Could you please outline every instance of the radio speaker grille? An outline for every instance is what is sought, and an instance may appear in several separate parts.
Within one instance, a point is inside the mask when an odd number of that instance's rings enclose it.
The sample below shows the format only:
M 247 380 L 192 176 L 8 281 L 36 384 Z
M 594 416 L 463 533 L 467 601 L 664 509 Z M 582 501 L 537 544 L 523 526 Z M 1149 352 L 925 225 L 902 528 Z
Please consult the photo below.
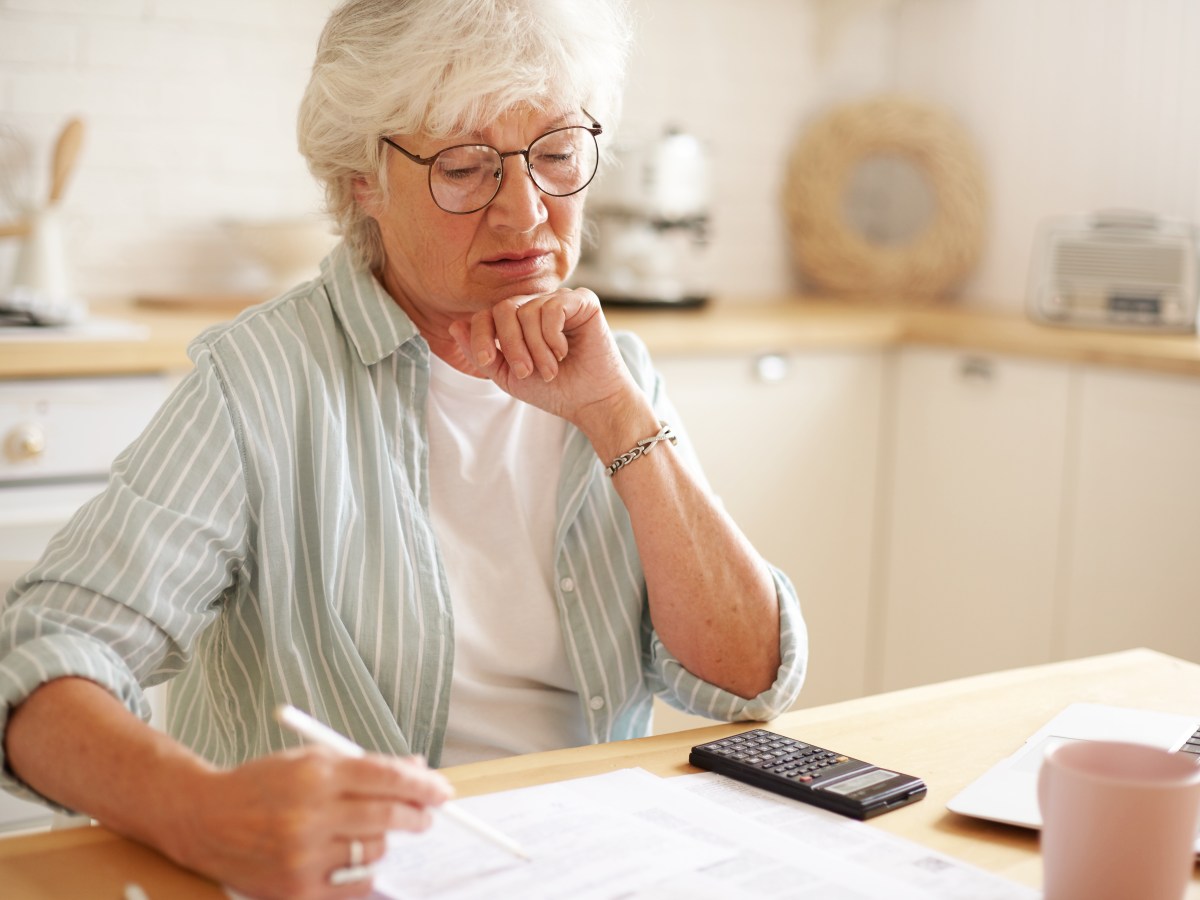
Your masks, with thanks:
M 1176 285 L 1184 278 L 1185 256 L 1182 245 L 1158 245 L 1147 243 L 1121 244 L 1104 241 L 1089 240 L 1085 241 L 1060 241 L 1056 249 L 1054 270 L 1059 286 L 1082 283 L 1094 284 L 1100 282 L 1133 283 L 1147 286 L 1158 285 Z

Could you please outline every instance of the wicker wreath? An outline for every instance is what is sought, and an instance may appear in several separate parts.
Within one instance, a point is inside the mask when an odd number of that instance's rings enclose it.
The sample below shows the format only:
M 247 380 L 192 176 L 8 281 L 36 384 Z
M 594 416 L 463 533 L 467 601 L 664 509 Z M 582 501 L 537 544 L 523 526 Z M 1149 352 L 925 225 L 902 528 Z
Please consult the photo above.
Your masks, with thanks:
M 982 247 L 986 198 L 982 170 L 975 148 L 960 125 L 945 112 L 906 98 L 884 96 L 840 107 L 819 119 L 801 136 L 788 161 L 783 198 L 796 264 L 804 278 L 830 291 L 889 300 L 928 301 L 947 295 L 975 266 Z M 924 229 L 903 243 L 882 244 L 869 241 L 845 217 L 843 198 L 856 167 L 865 159 L 884 154 L 910 159 L 927 178 L 934 194 L 935 212 Z

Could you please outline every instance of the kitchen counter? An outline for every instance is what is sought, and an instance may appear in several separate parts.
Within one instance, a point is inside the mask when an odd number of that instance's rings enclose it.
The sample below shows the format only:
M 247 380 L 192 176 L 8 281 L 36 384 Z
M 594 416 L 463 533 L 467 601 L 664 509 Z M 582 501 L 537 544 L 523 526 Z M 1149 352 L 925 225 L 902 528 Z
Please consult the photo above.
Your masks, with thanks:
M 978 311 L 955 306 L 880 305 L 848 300 L 837 301 L 781 296 L 754 300 L 716 300 L 699 310 L 610 309 L 606 313 L 613 328 L 637 331 L 655 355 L 726 354 L 803 350 L 884 348 L 909 344 L 932 345 L 1037 358 L 1091 363 L 1200 376 L 1200 338 L 1194 335 L 1146 335 L 1056 328 L 1039 325 L 1019 315 Z M 190 367 L 185 350 L 189 340 L 209 325 L 233 317 L 238 309 L 225 305 L 173 309 L 117 303 L 93 305 L 94 315 L 136 322 L 148 328 L 148 336 L 139 339 L 65 340 L 6 341 L 0 344 L 0 379 L 109 375 L 181 370 Z

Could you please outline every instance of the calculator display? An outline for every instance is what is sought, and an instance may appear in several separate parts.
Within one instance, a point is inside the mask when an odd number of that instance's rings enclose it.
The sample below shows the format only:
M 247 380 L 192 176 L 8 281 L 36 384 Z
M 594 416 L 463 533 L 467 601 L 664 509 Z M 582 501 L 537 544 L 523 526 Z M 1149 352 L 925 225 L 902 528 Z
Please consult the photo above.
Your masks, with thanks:
M 896 773 L 885 770 L 879 769 L 846 780 L 832 785 L 825 786 L 824 790 L 849 796 L 861 790 L 887 781 L 896 776 Z

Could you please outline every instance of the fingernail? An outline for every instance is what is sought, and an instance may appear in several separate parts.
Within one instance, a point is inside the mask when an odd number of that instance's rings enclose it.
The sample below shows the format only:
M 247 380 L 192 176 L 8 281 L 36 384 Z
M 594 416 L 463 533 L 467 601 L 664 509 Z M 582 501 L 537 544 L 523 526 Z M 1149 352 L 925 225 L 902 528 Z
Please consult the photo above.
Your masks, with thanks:
M 480 366 L 485 366 L 489 365 L 492 359 L 491 352 L 484 350 L 480 350 L 477 355 L 477 361 Z
M 531 373 L 529 368 L 524 362 L 518 362 L 513 367 L 514 374 L 520 379 L 526 378 Z

